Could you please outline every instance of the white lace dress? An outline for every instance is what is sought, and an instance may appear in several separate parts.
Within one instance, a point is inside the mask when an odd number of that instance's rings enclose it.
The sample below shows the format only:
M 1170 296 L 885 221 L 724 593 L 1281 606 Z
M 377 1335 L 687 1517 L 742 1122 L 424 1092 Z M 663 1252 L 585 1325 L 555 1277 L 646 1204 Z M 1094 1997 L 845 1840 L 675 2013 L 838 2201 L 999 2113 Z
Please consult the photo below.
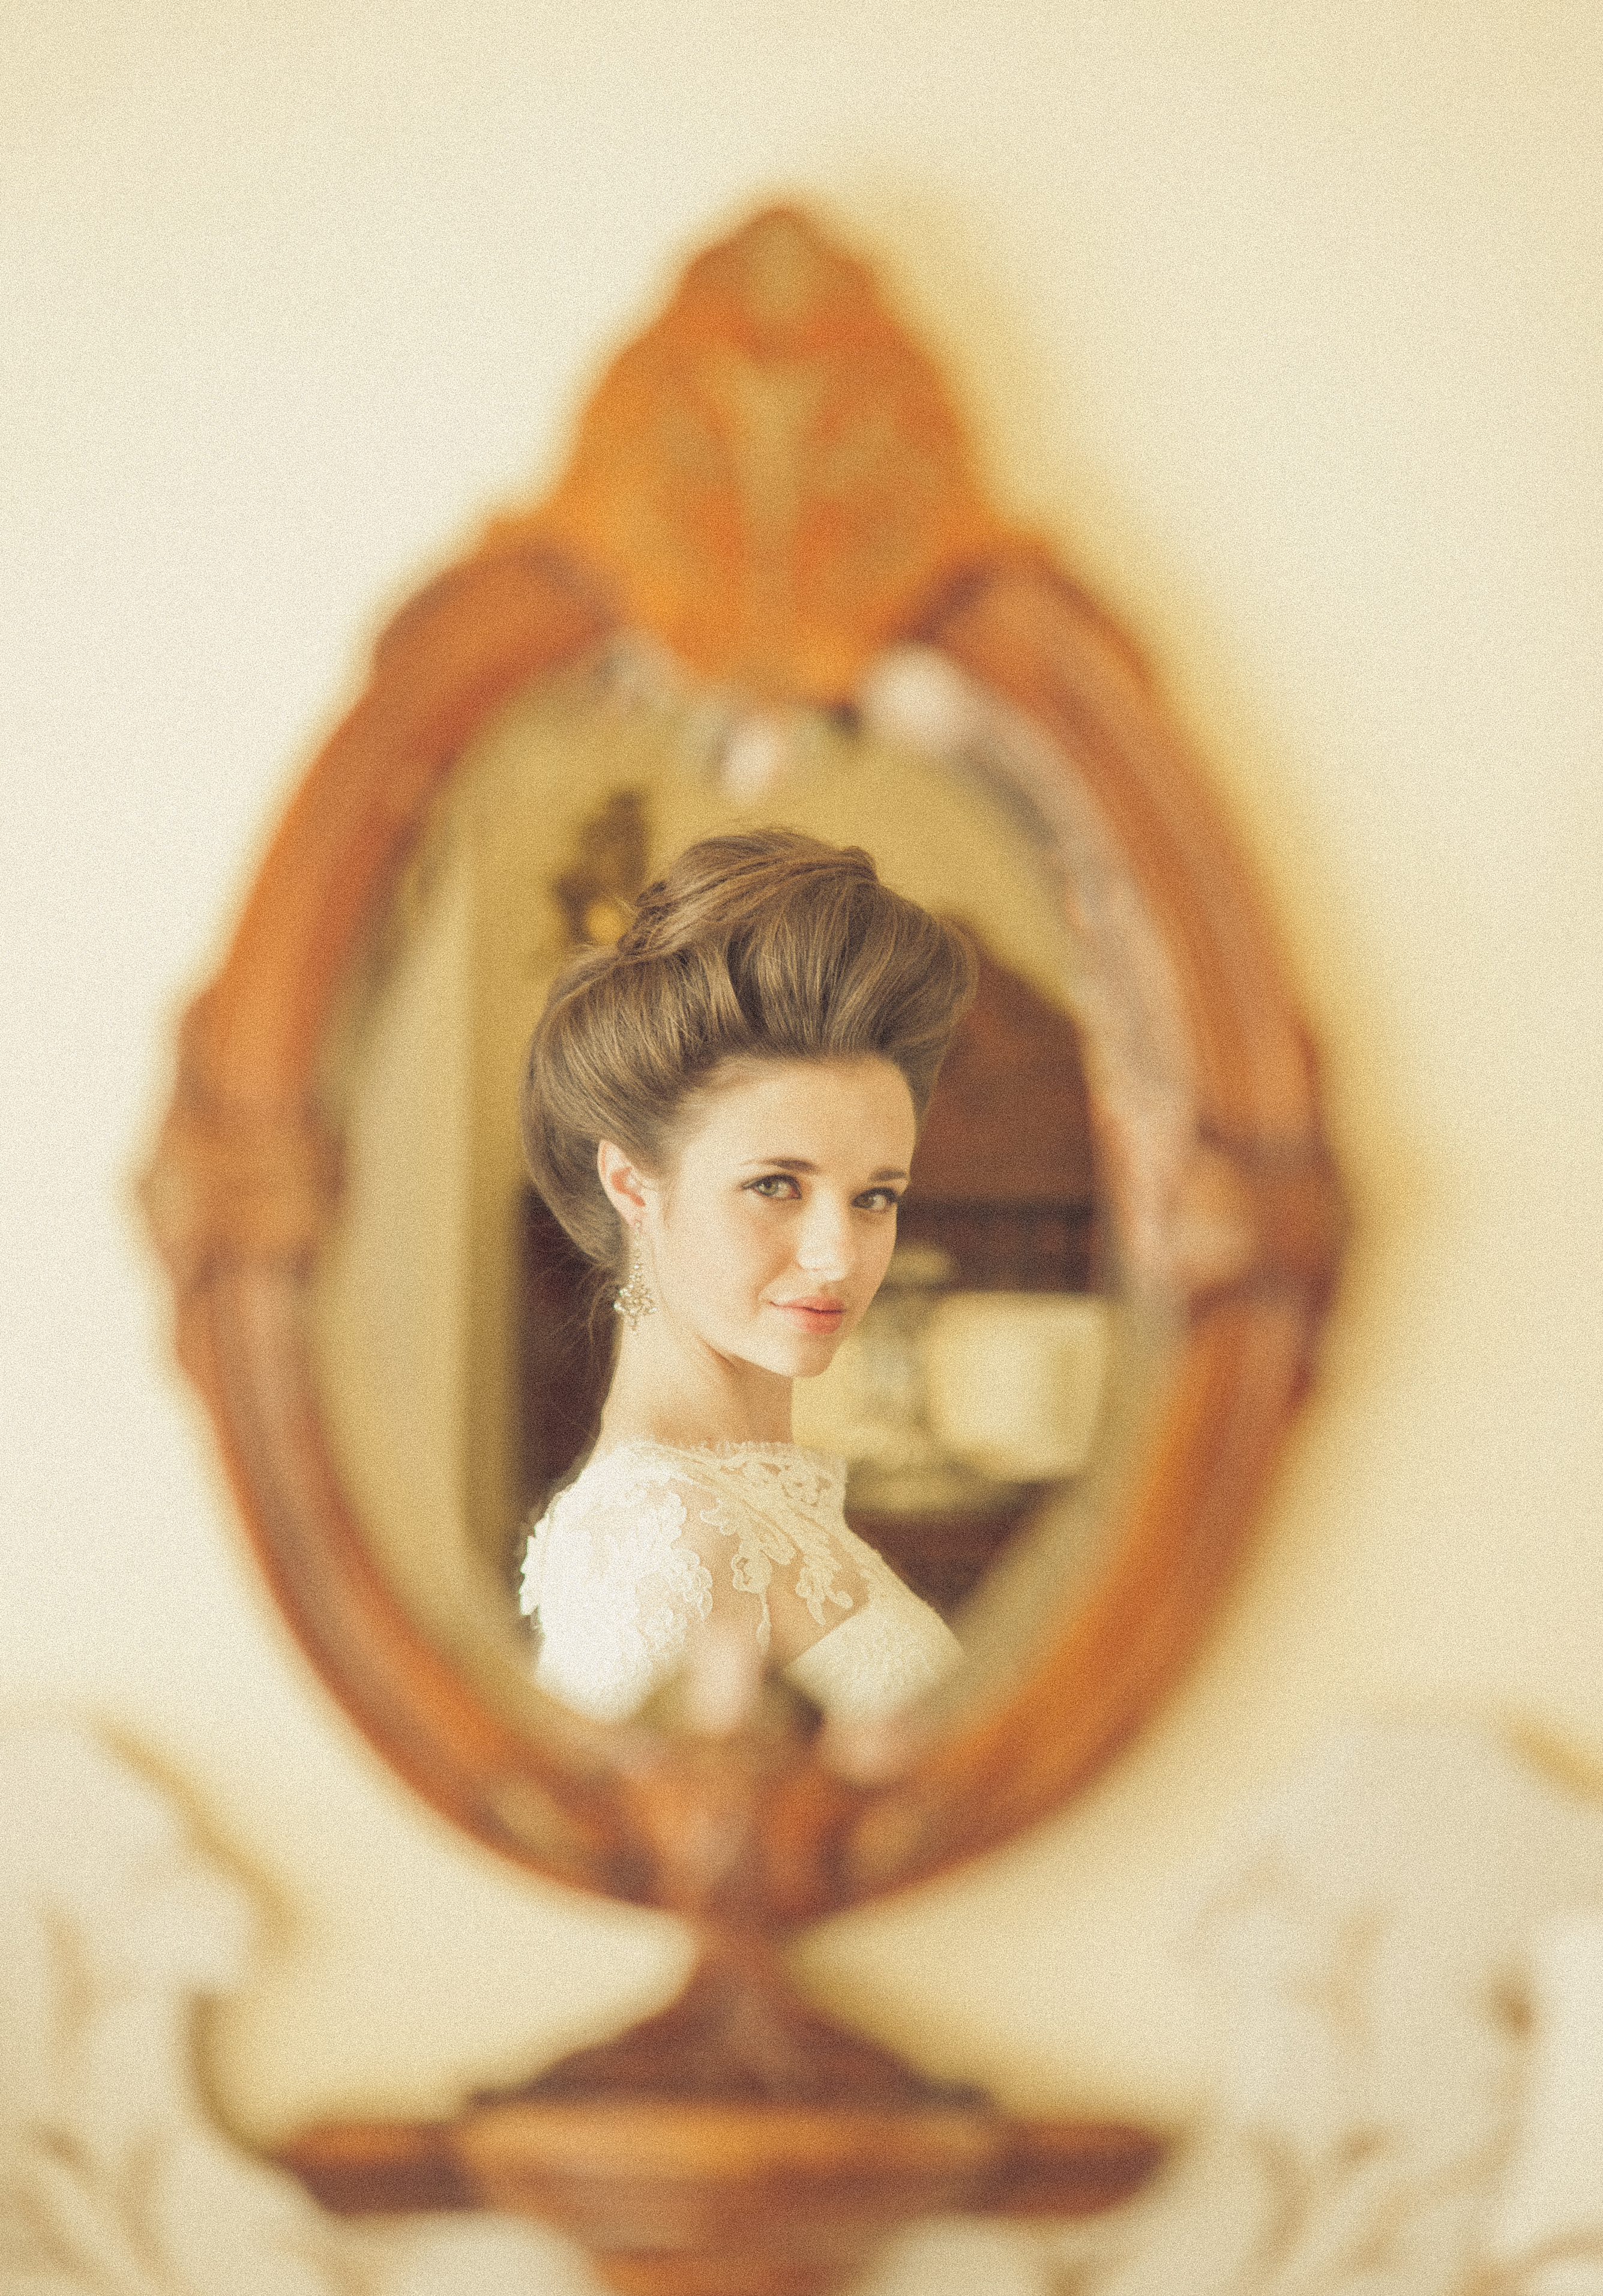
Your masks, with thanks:
M 783 1675 L 830 1715 L 877 1714 L 907 1702 L 953 1665 L 961 1652 L 952 1631 L 844 1521 L 845 1465 L 830 1456 L 786 1443 L 682 1447 L 638 1439 L 595 1457 L 554 1501 L 527 1542 L 520 1606 L 539 1628 L 535 1679 L 561 1702 L 604 1719 L 634 1712 L 680 1664 L 693 1625 L 716 1617 L 750 1634 L 760 1654 L 792 1651 Z

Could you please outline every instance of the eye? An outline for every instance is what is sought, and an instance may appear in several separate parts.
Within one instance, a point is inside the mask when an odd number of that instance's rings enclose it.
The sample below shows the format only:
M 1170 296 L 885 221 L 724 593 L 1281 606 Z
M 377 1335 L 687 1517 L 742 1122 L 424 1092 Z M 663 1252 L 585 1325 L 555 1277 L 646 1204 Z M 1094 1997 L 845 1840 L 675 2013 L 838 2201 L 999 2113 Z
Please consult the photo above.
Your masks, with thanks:
M 875 1212 L 895 1211 L 901 1201 L 900 1193 L 893 1188 L 881 1186 L 868 1191 L 855 1200 L 857 1208 Z
M 798 1198 L 800 1191 L 794 1177 L 789 1174 L 776 1173 L 764 1176 L 748 1184 L 748 1190 L 773 1201 Z

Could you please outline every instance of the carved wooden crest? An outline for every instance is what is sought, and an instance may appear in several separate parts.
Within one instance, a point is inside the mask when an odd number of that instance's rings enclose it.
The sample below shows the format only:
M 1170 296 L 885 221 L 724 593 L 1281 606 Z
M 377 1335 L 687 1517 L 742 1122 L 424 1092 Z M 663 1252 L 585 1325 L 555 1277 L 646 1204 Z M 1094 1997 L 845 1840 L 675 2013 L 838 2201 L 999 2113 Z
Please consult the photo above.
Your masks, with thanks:
M 490 537 L 512 545 L 541 536 L 606 571 L 619 620 L 651 630 L 698 671 L 757 693 L 825 703 L 848 699 L 873 654 L 918 627 L 960 578 L 1010 542 L 973 484 L 968 441 L 936 368 L 891 316 L 867 267 L 833 247 L 798 209 L 775 207 L 691 263 L 663 315 L 613 361 L 586 408 L 572 461 L 553 497 L 529 519 L 511 521 Z

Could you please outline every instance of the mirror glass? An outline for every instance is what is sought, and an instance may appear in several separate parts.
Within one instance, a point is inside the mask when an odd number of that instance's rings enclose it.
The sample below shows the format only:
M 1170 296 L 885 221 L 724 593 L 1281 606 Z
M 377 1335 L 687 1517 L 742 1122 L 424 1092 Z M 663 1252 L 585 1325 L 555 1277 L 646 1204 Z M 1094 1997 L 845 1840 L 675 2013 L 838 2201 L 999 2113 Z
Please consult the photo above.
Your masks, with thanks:
M 632 639 L 528 690 L 485 729 L 450 779 L 354 975 L 324 1050 L 323 1096 L 345 1147 L 344 1199 L 313 1286 L 314 1356 L 337 1460 L 386 1576 L 438 1644 L 500 1697 L 519 1700 L 532 1659 L 516 1587 L 528 1523 L 592 1442 L 615 1321 L 580 1258 L 528 1185 L 519 1144 L 518 1101 L 529 1035 L 554 972 L 575 948 L 617 939 L 638 890 L 693 840 L 727 828 L 773 822 L 869 849 L 889 884 L 968 925 L 981 954 L 979 996 L 950 1054 L 917 1152 L 887 1281 L 824 1377 L 797 1384 L 796 1439 L 846 1460 L 848 1521 L 964 1639 L 987 1587 L 1030 1550 L 1060 1591 L 1094 1545 L 1093 1488 L 1125 1349 L 1109 1223 L 1098 1184 L 1082 1058 L 1083 955 L 1067 922 L 1060 856 L 1018 787 L 962 748 L 918 739 L 918 657 L 888 658 L 852 712 L 773 711 L 697 684 L 650 642 Z

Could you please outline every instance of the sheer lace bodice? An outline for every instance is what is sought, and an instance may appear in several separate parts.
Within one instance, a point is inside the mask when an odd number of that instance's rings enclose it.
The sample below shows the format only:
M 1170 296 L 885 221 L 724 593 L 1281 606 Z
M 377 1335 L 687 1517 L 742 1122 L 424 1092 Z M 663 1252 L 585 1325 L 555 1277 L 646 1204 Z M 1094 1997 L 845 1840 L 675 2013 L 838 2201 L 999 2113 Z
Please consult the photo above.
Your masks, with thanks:
M 680 1664 L 693 1624 L 716 1617 L 732 1622 L 827 1712 L 879 1712 L 907 1702 L 955 1662 L 960 1649 L 950 1629 L 845 1522 L 843 1464 L 791 1443 L 680 1447 L 644 1440 L 625 1443 L 593 1460 L 555 1499 L 528 1540 L 520 1603 L 540 1629 L 535 1678 L 562 1702 L 606 1719 L 632 1713 Z

